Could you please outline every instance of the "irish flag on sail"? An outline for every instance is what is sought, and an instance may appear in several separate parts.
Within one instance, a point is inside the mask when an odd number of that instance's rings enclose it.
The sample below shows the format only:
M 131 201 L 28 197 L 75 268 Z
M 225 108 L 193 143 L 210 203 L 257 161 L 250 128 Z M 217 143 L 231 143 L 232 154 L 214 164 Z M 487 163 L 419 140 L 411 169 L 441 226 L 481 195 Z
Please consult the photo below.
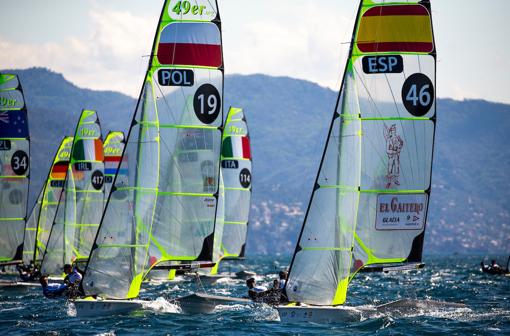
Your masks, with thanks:
M 248 136 L 231 136 L 224 139 L 222 146 L 222 154 L 223 158 L 247 159 L 251 159 L 250 142 Z

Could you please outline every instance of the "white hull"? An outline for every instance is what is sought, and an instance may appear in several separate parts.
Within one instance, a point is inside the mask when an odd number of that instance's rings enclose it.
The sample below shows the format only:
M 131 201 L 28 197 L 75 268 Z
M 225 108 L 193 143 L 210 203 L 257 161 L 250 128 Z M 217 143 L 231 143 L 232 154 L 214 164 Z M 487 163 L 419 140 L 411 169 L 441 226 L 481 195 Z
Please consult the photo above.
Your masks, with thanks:
M 27 290 L 31 288 L 41 287 L 39 286 L 41 285 L 37 282 L 27 282 L 12 280 L 0 280 L 0 290 Z
M 374 307 L 364 306 L 357 307 L 341 306 L 331 307 L 333 306 L 309 306 L 305 305 L 297 306 L 281 306 L 277 307 L 281 322 L 286 323 L 292 323 L 311 322 L 324 324 L 329 323 L 335 323 L 358 322 L 365 318 L 369 318 L 375 316 L 396 314 L 400 316 L 408 314 L 426 314 L 434 311 L 448 309 L 457 309 L 468 308 L 464 304 L 444 302 L 431 300 L 422 300 L 402 299 L 382 305 Z
M 127 313 L 138 310 L 143 308 L 145 301 L 139 300 L 89 300 L 79 299 L 73 301 L 76 311 L 76 317 L 95 317 L 105 315 L 113 315 Z
M 277 309 L 282 323 L 294 323 L 311 322 L 324 324 L 329 323 L 356 322 L 361 321 L 363 312 L 362 310 L 354 307 L 341 306 L 337 307 L 330 307 L 308 306 L 302 305 L 304 306 L 280 306 L 275 309 Z
M 246 304 L 252 303 L 252 301 L 247 299 L 243 299 L 231 297 L 218 296 L 198 293 L 193 294 L 189 295 L 176 299 L 179 304 L 183 314 L 209 314 L 213 313 L 216 306 L 221 305 Z

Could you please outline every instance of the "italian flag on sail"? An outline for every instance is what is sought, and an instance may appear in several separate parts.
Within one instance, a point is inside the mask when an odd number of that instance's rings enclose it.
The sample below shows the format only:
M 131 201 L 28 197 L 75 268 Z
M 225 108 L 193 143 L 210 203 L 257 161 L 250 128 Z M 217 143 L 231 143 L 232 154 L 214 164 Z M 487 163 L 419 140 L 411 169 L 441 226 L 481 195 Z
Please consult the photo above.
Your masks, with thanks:
M 240 159 L 251 159 L 250 142 L 248 137 L 244 136 L 230 136 L 223 139 L 222 150 L 222 154 L 223 158 Z

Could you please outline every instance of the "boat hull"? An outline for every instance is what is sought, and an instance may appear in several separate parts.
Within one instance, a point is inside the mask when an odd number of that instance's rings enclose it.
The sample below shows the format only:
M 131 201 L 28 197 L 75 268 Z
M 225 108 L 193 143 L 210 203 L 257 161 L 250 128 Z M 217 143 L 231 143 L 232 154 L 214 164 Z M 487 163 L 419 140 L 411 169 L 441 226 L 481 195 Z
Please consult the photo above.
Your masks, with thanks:
M 12 290 L 23 291 L 28 290 L 32 288 L 40 287 L 40 284 L 37 282 L 27 282 L 12 280 L 0 280 L 0 290 Z
M 281 322 L 286 323 L 314 322 L 315 323 L 334 323 L 359 322 L 364 318 L 368 318 L 382 314 L 389 315 L 424 314 L 438 310 L 467 308 L 465 304 L 428 300 L 402 299 L 374 307 L 364 306 L 360 307 L 338 306 L 334 307 L 330 306 L 281 306 L 277 307 Z
M 214 312 L 216 306 L 221 305 L 248 304 L 252 303 L 252 301 L 248 299 L 245 299 L 204 294 L 198 293 L 193 294 L 189 295 L 176 299 L 180 306 L 182 313 L 187 314 L 210 314 Z
M 123 314 L 138 310 L 143 308 L 144 301 L 140 300 L 93 300 L 79 299 L 73 301 L 76 311 L 77 317 L 95 317 L 105 315 L 110 315 Z
M 324 324 L 331 323 L 354 322 L 361 321 L 362 317 L 363 311 L 357 308 L 344 306 L 332 307 L 306 306 L 280 306 L 275 309 L 277 309 L 282 323 L 294 323 L 311 322 Z

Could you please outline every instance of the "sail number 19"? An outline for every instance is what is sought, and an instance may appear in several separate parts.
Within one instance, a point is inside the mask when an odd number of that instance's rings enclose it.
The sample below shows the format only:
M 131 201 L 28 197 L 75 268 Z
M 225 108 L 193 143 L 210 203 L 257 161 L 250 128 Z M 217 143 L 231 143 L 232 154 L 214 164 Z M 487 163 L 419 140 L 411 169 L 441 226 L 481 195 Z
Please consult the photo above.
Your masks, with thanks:
M 218 118 L 221 108 L 221 97 L 218 90 L 213 85 L 209 84 L 204 84 L 199 87 L 195 93 L 194 97 L 193 102 L 194 111 L 196 116 L 202 123 L 207 124 L 211 124 Z
M 172 12 L 173 12 L 179 15 L 185 15 L 191 12 L 194 15 L 203 15 L 203 13 L 206 8 L 206 6 L 202 5 L 191 5 L 190 1 L 178 1 L 174 7 L 173 6 Z

